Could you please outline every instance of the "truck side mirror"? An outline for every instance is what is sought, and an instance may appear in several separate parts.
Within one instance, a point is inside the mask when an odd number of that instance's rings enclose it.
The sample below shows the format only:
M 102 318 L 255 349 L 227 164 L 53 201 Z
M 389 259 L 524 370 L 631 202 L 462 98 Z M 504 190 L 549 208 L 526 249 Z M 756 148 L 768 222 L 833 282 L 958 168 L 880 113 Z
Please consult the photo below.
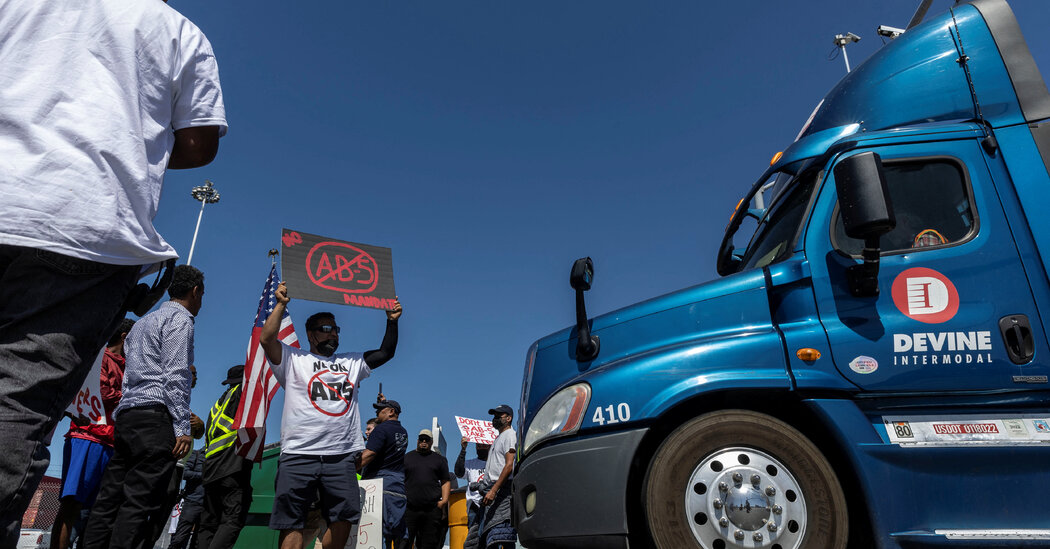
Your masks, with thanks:
M 575 290 L 576 298 L 577 333 L 578 339 L 576 353 L 576 360 L 580 362 L 589 362 L 597 356 L 600 348 L 600 341 L 597 335 L 591 335 L 585 307 L 584 292 L 590 290 L 593 279 L 594 271 L 592 259 L 587 257 L 575 260 L 570 275 L 570 285 Z
M 880 251 L 880 237 L 895 229 L 896 222 L 883 168 L 879 155 L 869 151 L 843 159 L 833 168 L 842 219 L 845 231 L 849 237 L 864 240 L 864 247 L 862 252 L 863 264 L 851 266 L 847 271 L 850 292 L 856 297 L 868 297 L 879 295 L 878 278 Z
M 594 275 L 593 266 L 593 261 L 588 257 L 576 260 L 573 265 L 570 275 L 570 285 L 575 290 L 582 291 L 586 291 L 590 290 Z

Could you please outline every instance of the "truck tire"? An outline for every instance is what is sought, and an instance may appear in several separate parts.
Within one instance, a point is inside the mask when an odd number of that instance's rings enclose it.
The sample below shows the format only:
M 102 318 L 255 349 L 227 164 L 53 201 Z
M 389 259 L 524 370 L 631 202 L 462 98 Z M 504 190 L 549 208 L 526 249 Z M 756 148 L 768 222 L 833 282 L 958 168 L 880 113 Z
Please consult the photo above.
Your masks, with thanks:
M 845 496 L 833 470 L 818 448 L 801 433 L 786 423 L 764 414 L 743 410 L 728 410 L 710 413 L 691 420 L 677 428 L 660 446 L 650 464 L 643 491 L 648 525 L 657 549 L 750 547 L 776 549 L 826 548 L 843 549 L 847 546 L 848 518 Z

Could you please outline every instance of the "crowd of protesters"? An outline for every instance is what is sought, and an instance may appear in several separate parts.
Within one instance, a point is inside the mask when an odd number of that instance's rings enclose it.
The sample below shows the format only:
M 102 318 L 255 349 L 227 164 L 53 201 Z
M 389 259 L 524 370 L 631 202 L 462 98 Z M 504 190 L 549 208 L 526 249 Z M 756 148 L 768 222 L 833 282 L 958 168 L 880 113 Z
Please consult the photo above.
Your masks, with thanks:
M 183 500 L 182 514 L 168 548 L 232 548 L 244 525 L 251 500 L 251 462 L 237 453 L 234 415 L 242 394 L 244 365 L 230 367 L 222 384 L 228 387 L 211 408 L 206 426 L 189 408 L 190 392 L 197 382 L 194 362 L 194 321 L 203 306 L 204 276 L 197 268 L 176 266 L 168 291 L 171 299 L 136 322 L 125 318 L 110 338 L 104 352 L 100 383 L 107 421 L 102 425 L 74 417 L 65 442 L 60 509 L 51 540 L 52 548 L 67 549 L 82 531 L 79 547 L 151 547 L 158 541 L 177 498 Z M 340 330 L 332 313 L 316 313 L 306 321 L 307 351 L 280 343 L 275 335 L 289 300 L 284 282 L 275 293 L 277 304 L 262 330 L 261 342 L 275 376 L 285 391 L 281 444 L 270 527 L 279 531 L 281 549 L 303 548 L 308 513 L 315 508 L 324 524 L 322 546 L 333 549 L 345 547 L 362 514 L 357 471 L 364 479 L 383 478 L 383 547 L 429 549 L 440 547 L 446 535 L 452 478 L 446 458 L 435 452 L 433 432 L 420 430 L 415 449 L 408 452 L 408 435 L 400 420 L 402 405 L 380 395 L 367 431 L 361 433 L 357 391 L 362 379 L 395 356 L 401 302 L 387 313 L 386 333 L 378 350 L 337 354 Z M 468 481 L 470 547 L 513 547 L 508 498 L 515 442 L 509 405 L 490 409 L 498 436 L 492 446 L 478 444 L 478 458 L 465 462 L 466 438 L 454 474 Z M 342 408 L 342 413 L 331 413 L 318 405 L 319 394 L 309 385 L 318 380 L 332 388 L 343 378 L 343 391 L 330 404 Z M 191 452 L 194 438 L 206 436 L 204 447 Z
M 227 389 L 211 408 L 206 425 L 189 408 L 191 389 L 197 384 L 194 363 L 194 319 L 202 310 L 205 287 L 203 272 L 182 264 L 174 269 L 168 292 L 171 299 L 138 321 L 122 320 L 105 348 L 100 383 L 107 421 L 103 425 L 74 417 L 64 447 L 61 505 L 51 541 L 52 549 L 70 548 L 82 531 L 79 548 L 152 547 L 160 536 L 177 499 L 183 499 L 181 516 L 168 548 L 232 548 L 245 522 L 252 495 L 251 462 L 238 454 L 234 415 L 242 394 L 244 365 L 231 367 L 222 383 Z M 286 284 L 280 283 L 275 294 L 276 306 L 264 325 L 260 340 L 274 375 L 285 391 L 281 442 L 270 527 L 279 531 L 281 549 L 303 548 L 309 513 L 316 508 L 324 525 L 322 546 L 332 549 L 345 547 L 362 514 L 357 471 L 364 479 L 383 478 L 383 547 L 429 549 L 440 547 L 446 535 L 452 478 L 446 458 L 434 451 L 434 433 L 426 429 L 419 432 L 415 449 L 408 452 L 408 435 L 400 420 L 402 405 L 381 395 L 363 433 L 360 428 L 358 393 L 360 382 L 395 355 L 402 309 L 399 300 L 388 313 L 382 345 L 374 351 L 338 353 L 340 329 L 331 313 L 316 313 L 305 322 L 308 351 L 278 342 L 277 331 L 289 301 Z M 468 481 L 470 542 L 472 547 L 514 546 L 509 523 L 509 490 L 515 441 L 509 406 L 502 405 L 489 411 L 499 435 L 492 446 L 478 445 L 478 459 L 465 462 L 466 438 L 454 471 Z M 340 388 L 337 395 L 316 392 L 312 382 Z M 194 438 L 204 437 L 204 447 L 191 452 Z

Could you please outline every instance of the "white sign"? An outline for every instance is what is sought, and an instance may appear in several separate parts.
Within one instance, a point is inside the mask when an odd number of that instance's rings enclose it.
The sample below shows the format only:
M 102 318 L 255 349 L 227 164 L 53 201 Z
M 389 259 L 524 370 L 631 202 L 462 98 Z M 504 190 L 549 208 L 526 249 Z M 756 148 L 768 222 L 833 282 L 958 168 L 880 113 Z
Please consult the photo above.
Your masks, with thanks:
M 491 445 L 499 434 L 492 425 L 490 421 L 486 421 L 455 416 L 456 421 L 462 435 L 466 437 L 471 442 Z
M 101 369 L 105 348 L 103 348 L 98 355 L 80 390 L 73 401 L 67 407 L 66 411 L 75 417 L 85 417 L 93 424 L 107 424 L 106 416 L 100 390 Z
M 176 531 L 183 507 L 184 507 L 185 501 L 184 499 L 180 499 L 178 503 L 174 506 L 170 515 L 169 528 L 168 533 L 173 535 Z
M 381 549 L 383 545 L 382 535 L 383 491 L 383 482 L 381 478 L 358 481 L 361 498 L 361 516 L 357 533 L 350 536 L 344 549 Z
M 1050 444 L 1050 416 L 1016 415 L 999 417 L 963 416 L 952 415 L 939 417 L 923 416 L 885 416 L 883 420 L 889 441 L 903 447 L 914 446 L 961 446 L 984 445 L 1009 446 Z

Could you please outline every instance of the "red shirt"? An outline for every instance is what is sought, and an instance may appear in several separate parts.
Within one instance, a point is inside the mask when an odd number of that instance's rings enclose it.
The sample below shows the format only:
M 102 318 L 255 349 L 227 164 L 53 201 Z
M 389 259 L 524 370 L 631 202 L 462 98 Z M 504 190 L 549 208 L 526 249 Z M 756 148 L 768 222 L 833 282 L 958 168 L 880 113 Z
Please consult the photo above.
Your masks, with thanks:
M 114 446 L 114 421 L 113 414 L 122 397 L 122 387 L 125 364 L 125 358 L 106 348 L 102 362 L 100 382 L 100 391 L 106 415 L 106 424 L 90 424 L 81 427 L 71 423 L 67 437 L 84 439 L 110 446 Z

